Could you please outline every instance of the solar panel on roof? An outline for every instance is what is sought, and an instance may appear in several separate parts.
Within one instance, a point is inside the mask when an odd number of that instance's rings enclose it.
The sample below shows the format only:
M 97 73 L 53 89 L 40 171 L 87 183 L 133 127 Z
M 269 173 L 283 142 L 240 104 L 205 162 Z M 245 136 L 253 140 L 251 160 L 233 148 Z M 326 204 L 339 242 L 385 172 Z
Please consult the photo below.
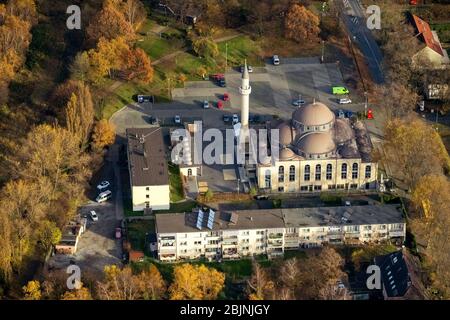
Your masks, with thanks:
M 200 209 L 197 217 L 197 223 L 196 225 L 197 229 L 201 230 L 202 228 L 203 221 L 204 215 L 203 211 L 201 210 Z
M 207 225 L 208 228 L 212 230 L 213 229 L 213 225 L 214 221 L 215 213 L 214 211 L 210 209 L 209 212 L 208 220 Z

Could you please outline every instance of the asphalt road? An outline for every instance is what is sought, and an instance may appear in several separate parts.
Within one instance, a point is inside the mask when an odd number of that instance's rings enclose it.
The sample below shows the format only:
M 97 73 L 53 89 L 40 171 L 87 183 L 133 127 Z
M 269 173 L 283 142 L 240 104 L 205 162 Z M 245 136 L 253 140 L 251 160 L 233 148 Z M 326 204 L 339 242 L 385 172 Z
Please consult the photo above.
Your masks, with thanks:
M 383 57 L 380 49 L 373 36 L 371 31 L 367 27 L 365 12 L 365 8 L 363 8 L 358 0 L 341 0 L 342 8 L 342 17 L 347 29 L 351 41 L 359 47 L 367 62 L 373 79 L 375 83 L 380 84 L 384 83 L 385 77 L 382 67 L 382 63 Z

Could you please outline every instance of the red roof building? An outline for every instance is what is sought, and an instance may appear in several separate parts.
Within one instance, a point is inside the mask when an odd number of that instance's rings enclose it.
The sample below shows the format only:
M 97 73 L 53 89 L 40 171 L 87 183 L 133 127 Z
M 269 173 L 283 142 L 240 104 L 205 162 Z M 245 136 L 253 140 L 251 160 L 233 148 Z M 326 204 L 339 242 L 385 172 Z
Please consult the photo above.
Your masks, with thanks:
M 450 61 L 447 53 L 442 47 L 436 32 L 432 30 L 429 24 L 416 15 L 412 14 L 412 23 L 415 29 L 416 29 L 417 37 L 424 45 L 424 48 L 417 52 L 414 58 L 416 64 L 422 66 L 424 59 L 429 60 L 435 68 L 441 68 L 450 63 Z

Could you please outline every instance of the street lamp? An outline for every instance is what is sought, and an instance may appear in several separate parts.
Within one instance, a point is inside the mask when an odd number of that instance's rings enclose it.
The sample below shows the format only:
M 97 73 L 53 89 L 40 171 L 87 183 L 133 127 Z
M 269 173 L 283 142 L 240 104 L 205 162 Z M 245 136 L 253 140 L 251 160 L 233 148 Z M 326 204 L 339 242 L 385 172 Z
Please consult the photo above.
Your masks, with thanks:
M 368 100 L 368 93 L 366 90 L 364 93 L 365 98 L 364 113 L 365 117 L 367 117 Z
M 322 42 L 322 50 L 321 59 L 321 63 L 325 62 L 324 61 L 324 49 L 325 49 L 324 45 L 325 41 L 323 39 Z
M 238 195 L 240 192 L 240 188 L 239 184 L 240 182 L 240 178 L 238 178 L 237 181 L 237 189 Z
M 227 70 L 227 66 L 228 68 L 227 64 L 228 56 L 228 44 L 227 41 L 225 45 L 226 49 L 226 60 L 225 73 Z

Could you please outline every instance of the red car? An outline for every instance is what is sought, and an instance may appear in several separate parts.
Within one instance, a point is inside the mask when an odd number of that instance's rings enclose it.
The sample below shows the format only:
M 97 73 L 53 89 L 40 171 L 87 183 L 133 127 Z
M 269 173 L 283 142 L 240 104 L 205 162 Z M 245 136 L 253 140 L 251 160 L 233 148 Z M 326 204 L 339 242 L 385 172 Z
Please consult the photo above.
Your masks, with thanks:
M 223 101 L 229 101 L 229 94 L 228 93 L 224 93 L 223 97 Z
M 372 109 L 368 109 L 367 112 L 367 119 L 373 119 L 373 113 Z
M 223 103 L 220 99 L 217 103 L 217 108 L 219 109 L 223 109 Z

